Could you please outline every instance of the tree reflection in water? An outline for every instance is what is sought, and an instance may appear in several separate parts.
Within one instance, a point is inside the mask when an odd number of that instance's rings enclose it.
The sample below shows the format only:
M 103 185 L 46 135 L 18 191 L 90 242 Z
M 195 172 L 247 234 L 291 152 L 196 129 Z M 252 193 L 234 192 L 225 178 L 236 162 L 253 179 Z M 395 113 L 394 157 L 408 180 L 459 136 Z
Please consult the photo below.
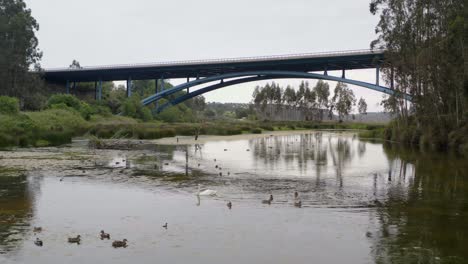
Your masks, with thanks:
M 32 218 L 33 210 L 33 205 L 31 191 L 38 185 L 30 182 L 26 175 L 14 173 L 10 174 L 10 173 L 0 173 L 0 254 L 4 254 L 15 249 L 19 245 L 20 245 L 26 234 L 30 230 L 30 219 Z
M 466 247 L 468 239 L 468 161 L 448 155 L 420 153 L 400 149 L 390 145 L 384 148 L 385 153 L 393 165 L 389 171 L 388 182 L 392 187 L 387 189 L 385 201 L 378 204 L 375 213 L 378 220 L 378 231 L 374 234 L 368 234 L 373 244 L 373 252 L 376 263 L 465 263 L 468 258 Z

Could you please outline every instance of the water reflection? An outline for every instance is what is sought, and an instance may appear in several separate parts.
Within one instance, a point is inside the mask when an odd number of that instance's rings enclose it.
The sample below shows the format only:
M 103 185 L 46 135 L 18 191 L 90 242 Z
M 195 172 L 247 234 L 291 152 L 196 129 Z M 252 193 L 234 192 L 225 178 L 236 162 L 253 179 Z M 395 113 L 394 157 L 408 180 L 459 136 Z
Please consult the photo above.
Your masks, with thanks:
M 276 263 L 278 244 L 287 249 L 282 257 L 282 263 L 301 263 L 325 254 L 318 262 L 391 263 L 463 263 L 468 256 L 464 247 L 468 242 L 468 162 L 457 157 L 411 152 L 378 143 L 360 141 L 353 132 L 301 132 L 295 135 L 275 135 L 258 138 L 208 142 L 204 144 L 171 146 L 153 145 L 137 150 L 114 152 L 110 158 L 102 155 L 95 168 L 84 177 L 79 170 L 71 181 L 59 182 L 51 176 L 43 181 L 35 174 L 30 177 L 0 178 L 0 252 L 17 250 L 26 261 L 36 257 L 28 251 L 32 246 L 21 249 L 22 238 L 30 236 L 30 226 L 38 221 L 38 213 L 46 211 L 42 216 L 61 232 L 71 232 L 81 229 L 93 235 L 95 231 L 94 214 L 122 234 L 133 233 L 135 243 L 153 239 L 148 233 L 127 229 L 134 226 L 152 230 L 154 222 L 170 219 L 169 233 L 179 224 L 175 232 L 157 242 L 164 244 L 168 239 L 172 244 L 157 254 L 163 262 L 171 262 L 176 255 L 182 263 L 194 258 L 196 263 L 201 263 L 204 250 L 216 247 L 217 262 L 233 263 L 237 259 L 227 257 L 245 252 L 261 262 Z M 215 198 L 198 197 L 194 194 L 199 183 L 208 188 L 217 190 L 220 195 Z M 142 247 L 128 255 L 144 253 L 152 260 L 153 247 L 140 242 Z M 48 191 L 40 206 L 33 203 L 40 193 L 39 185 Z M 293 208 L 293 194 L 297 189 L 303 208 Z M 261 203 L 271 192 L 275 198 L 270 206 Z M 61 233 L 48 238 L 60 237 L 54 243 L 63 247 L 61 238 L 67 236 Z M 226 213 L 226 201 L 233 201 L 233 209 Z M 89 251 L 104 258 L 109 252 Z M 336 248 L 353 249 L 336 255 Z M 70 226 L 61 226 L 64 218 L 69 217 Z M 50 174 L 60 176 L 64 171 L 51 171 Z M 79 204 L 75 211 L 70 208 L 70 204 Z M 330 242 L 328 247 L 321 244 L 322 240 Z M 203 233 L 204 243 L 197 243 Z M 92 198 L 94 193 L 99 193 L 99 199 Z M 233 237 L 238 239 L 237 244 L 230 241 Z M 116 184 L 125 186 L 117 189 Z
M 389 159 L 391 165 L 388 175 L 388 182 L 392 182 L 392 187 L 386 191 L 387 200 L 378 207 L 375 213 L 379 223 L 376 233 L 372 237 L 375 260 L 378 263 L 464 263 L 468 258 L 468 254 L 465 248 L 468 240 L 468 161 L 450 155 L 418 153 L 400 149 L 395 146 L 390 145 L 385 147 L 385 153 Z
M 21 243 L 25 233 L 31 230 L 30 226 L 30 222 L 33 215 L 33 201 L 31 192 L 37 192 L 38 182 L 30 182 L 24 174 L 18 175 L 10 175 L 6 173 L 1 175 L 0 176 L 0 254 L 4 254 L 16 248 Z

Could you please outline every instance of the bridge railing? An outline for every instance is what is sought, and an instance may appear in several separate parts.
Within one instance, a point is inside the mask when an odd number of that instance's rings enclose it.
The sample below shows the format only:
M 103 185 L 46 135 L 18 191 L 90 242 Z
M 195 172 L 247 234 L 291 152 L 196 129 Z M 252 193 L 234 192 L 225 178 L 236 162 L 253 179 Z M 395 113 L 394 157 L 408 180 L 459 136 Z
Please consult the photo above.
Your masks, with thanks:
M 50 68 L 44 70 L 47 72 L 77 71 L 105 70 L 106 69 L 135 68 L 144 67 L 154 67 L 195 65 L 208 64 L 237 63 L 235 62 L 256 62 L 276 60 L 303 59 L 321 57 L 330 57 L 338 55 L 349 56 L 371 54 L 381 54 L 385 51 L 380 50 L 361 49 L 357 50 L 351 50 L 327 52 L 304 53 L 280 55 L 258 56 L 242 57 L 230 58 L 214 59 L 192 60 L 171 61 L 163 62 L 147 63 L 125 64 L 106 65 L 96 66 L 88 66 L 80 68 Z

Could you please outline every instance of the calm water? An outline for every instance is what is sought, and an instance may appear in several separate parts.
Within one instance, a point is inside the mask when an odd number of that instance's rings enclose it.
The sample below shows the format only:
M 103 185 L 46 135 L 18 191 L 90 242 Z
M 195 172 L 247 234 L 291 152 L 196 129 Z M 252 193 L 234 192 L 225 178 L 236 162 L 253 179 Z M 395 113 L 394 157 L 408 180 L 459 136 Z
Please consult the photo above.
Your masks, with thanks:
M 75 142 L 72 147 L 37 150 L 33 158 L 38 164 L 23 177 L 0 177 L 0 263 L 205 263 L 468 263 L 468 161 L 442 155 L 406 152 L 391 146 L 361 141 L 353 133 L 325 132 L 308 132 L 303 134 L 228 141 L 213 141 L 197 146 L 163 146 L 143 143 L 140 150 L 91 150 L 82 142 Z M 80 161 L 55 167 L 54 159 L 39 158 L 46 152 Z M 197 184 L 218 191 L 218 197 L 196 197 Z M 124 238 L 130 242 L 127 248 L 115 249 L 111 247 L 112 240 Z M 66 243 L 67 238 L 79 234 L 83 237 L 80 245 Z M 293 207 L 295 189 L 299 192 L 303 208 Z M 111 240 L 100 240 L 97 233 L 102 229 L 111 234 Z M 274 199 L 271 206 L 260 202 L 273 193 Z M 33 242 L 37 236 L 43 240 L 44 247 L 36 247 Z M 38 234 L 33 233 L 32 226 L 41 226 L 44 230 Z M 232 200 L 233 207 L 230 211 L 225 204 Z M 168 229 L 161 228 L 167 221 Z

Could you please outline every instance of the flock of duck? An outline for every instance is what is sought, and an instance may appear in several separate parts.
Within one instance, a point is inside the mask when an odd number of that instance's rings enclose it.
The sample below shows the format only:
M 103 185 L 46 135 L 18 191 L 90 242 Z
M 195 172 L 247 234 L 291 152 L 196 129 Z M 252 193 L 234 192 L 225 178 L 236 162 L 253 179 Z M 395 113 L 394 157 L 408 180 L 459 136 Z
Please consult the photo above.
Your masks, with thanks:
M 117 248 L 123 248 L 127 247 L 127 242 L 128 242 L 127 238 L 122 240 L 114 240 L 112 243 L 112 247 Z M 71 244 L 78 244 L 78 246 L 81 242 L 81 237 L 82 236 L 78 235 L 75 237 L 69 237 L 67 241 Z M 109 233 L 105 233 L 102 229 L 99 234 L 101 240 L 107 239 L 110 240 L 110 235 Z M 34 241 L 34 245 L 42 247 L 44 244 L 42 240 L 36 236 L 36 240 Z M 33 231 L 35 234 L 43 232 L 42 231 L 42 227 L 35 227 L 34 226 Z M 167 229 L 167 222 L 166 224 L 162 226 Z
M 199 183 L 198 186 L 197 196 L 216 196 L 218 191 L 209 189 L 201 190 L 200 187 L 201 186 Z M 299 194 L 296 190 L 294 193 L 294 200 L 293 205 L 296 207 L 301 208 L 302 206 L 302 202 L 299 197 Z M 265 200 L 262 200 L 262 204 L 266 204 L 270 205 L 274 199 L 272 194 L 270 194 L 269 198 Z M 230 201 L 228 201 L 226 205 L 230 210 L 232 207 L 232 202 Z
M 198 196 L 217 196 L 217 191 L 215 190 L 207 189 L 201 190 L 201 186 L 202 185 L 198 184 L 198 190 L 196 194 Z M 117 248 L 126 248 L 128 240 L 124 239 L 122 240 L 114 240 L 112 243 L 112 247 Z M 302 207 L 302 203 L 299 198 L 299 194 L 296 190 L 294 193 L 294 206 L 299 208 Z M 76 237 L 69 237 L 67 241 L 72 244 L 81 244 L 81 236 L 77 235 Z M 101 230 L 99 234 L 101 240 L 107 239 L 110 240 L 110 234 L 103 231 L 105 230 Z M 265 200 L 262 200 L 262 204 L 266 204 L 270 205 L 274 199 L 272 194 L 270 194 L 269 198 Z M 34 244 L 41 247 L 45 244 L 43 242 L 40 238 L 36 237 Z M 42 231 L 42 227 L 34 227 L 33 230 L 34 234 L 41 233 Z M 232 207 L 232 202 L 228 201 L 226 205 L 230 210 Z M 168 228 L 168 223 L 165 223 L 162 227 L 166 229 Z M 221 166 L 215 165 L 216 169 L 222 170 Z M 64 177 L 60 177 L 60 181 L 63 181 Z M 114 164 L 119 165 L 120 162 L 117 162 Z M 230 172 L 228 170 L 227 175 L 230 175 Z M 222 176 L 222 172 L 220 172 L 219 175 Z M 214 159 L 214 163 L 218 160 Z M 250 152 L 250 149 L 245 150 Z M 228 151 L 225 148 L 224 151 Z M 168 163 L 164 164 L 168 166 Z M 202 164 L 198 164 L 199 167 Z M 177 137 L 177 142 L 179 141 Z M 125 160 L 122 161 L 125 162 Z M 85 171 L 82 172 L 85 173 Z

